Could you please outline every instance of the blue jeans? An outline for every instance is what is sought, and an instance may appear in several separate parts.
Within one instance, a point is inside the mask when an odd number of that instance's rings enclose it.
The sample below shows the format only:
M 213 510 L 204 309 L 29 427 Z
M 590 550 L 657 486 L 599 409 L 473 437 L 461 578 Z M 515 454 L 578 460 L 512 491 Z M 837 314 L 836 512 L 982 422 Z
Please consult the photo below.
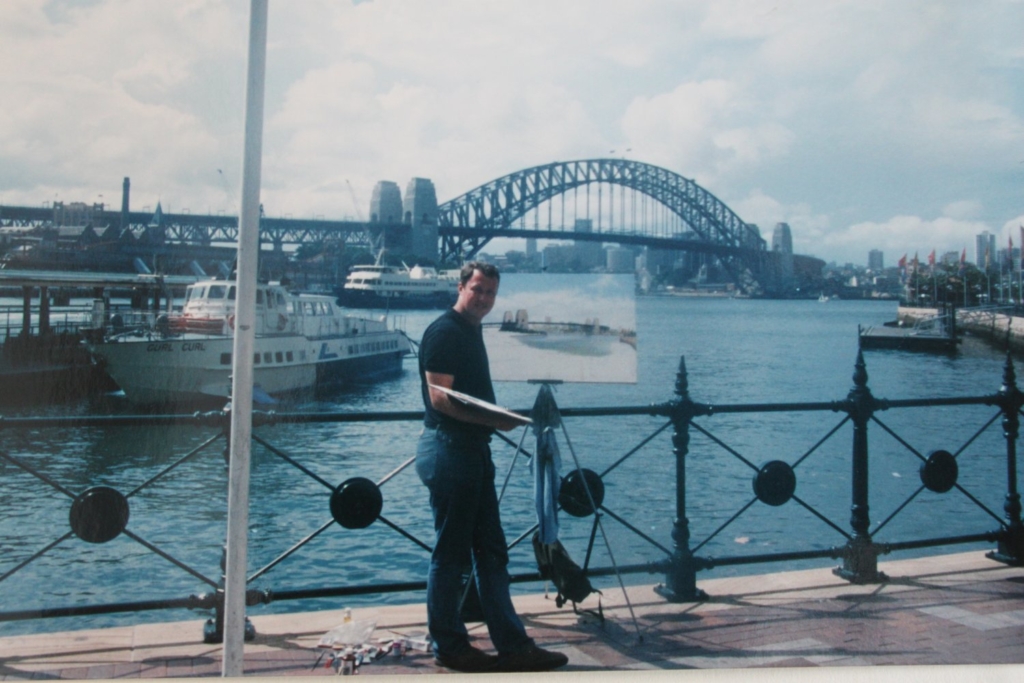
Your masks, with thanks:
M 467 437 L 454 430 L 424 429 L 417 446 L 416 471 L 429 490 L 436 535 L 427 581 L 427 602 L 428 624 L 435 655 L 456 655 L 469 648 L 469 637 L 460 612 L 462 578 L 471 565 L 475 567 L 476 584 L 484 617 L 492 642 L 499 653 L 513 653 L 532 644 L 512 604 L 509 591 L 508 554 L 494 485 L 495 471 L 487 439 L 478 437 Z

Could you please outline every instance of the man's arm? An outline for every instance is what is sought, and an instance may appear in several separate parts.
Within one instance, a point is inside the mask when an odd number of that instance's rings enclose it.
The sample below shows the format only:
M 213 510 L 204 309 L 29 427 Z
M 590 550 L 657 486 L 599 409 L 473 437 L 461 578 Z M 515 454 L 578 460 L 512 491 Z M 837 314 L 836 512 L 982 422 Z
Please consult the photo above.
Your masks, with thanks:
M 522 424 L 512 419 L 497 414 L 472 409 L 463 404 L 453 400 L 449 395 L 430 386 L 435 385 L 449 389 L 453 388 L 455 377 L 451 375 L 426 371 L 425 375 L 431 404 L 434 409 L 457 420 L 472 424 L 481 425 L 502 431 L 508 431 Z

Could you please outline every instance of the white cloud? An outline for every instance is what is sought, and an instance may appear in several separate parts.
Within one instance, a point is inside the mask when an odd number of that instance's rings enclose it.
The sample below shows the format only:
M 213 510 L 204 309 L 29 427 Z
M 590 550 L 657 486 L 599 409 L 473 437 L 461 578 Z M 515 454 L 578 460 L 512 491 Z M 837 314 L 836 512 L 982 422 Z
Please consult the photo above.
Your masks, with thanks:
M 860 254 L 862 258 L 853 262 L 866 262 L 867 254 L 870 249 L 881 249 L 889 263 L 894 263 L 902 254 L 918 254 L 922 261 L 934 249 L 938 255 L 952 251 L 959 252 L 967 247 L 969 253 L 975 236 L 988 227 L 982 222 L 960 220 L 945 216 L 928 220 L 917 216 L 896 216 L 884 222 L 867 222 L 855 224 L 823 235 L 822 253 L 839 254 Z
M 983 208 L 977 201 L 955 201 L 945 206 L 942 211 L 943 215 L 950 218 L 963 220 L 977 217 Z
M 749 125 L 755 105 L 746 100 L 740 88 L 734 83 L 723 80 L 681 83 L 670 92 L 650 97 L 639 97 L 629 105 L 623 118 L 623 130 L 629 144 L 637 149 L 654 150 L 650 155 L 652 162 L 678 171 L 683 175 L 696 178 L 699 182 L 713 185 L 731 172 L 758 167 L 764 163 L 784 157 L 793 139 L 792 133 L 776 121 Z

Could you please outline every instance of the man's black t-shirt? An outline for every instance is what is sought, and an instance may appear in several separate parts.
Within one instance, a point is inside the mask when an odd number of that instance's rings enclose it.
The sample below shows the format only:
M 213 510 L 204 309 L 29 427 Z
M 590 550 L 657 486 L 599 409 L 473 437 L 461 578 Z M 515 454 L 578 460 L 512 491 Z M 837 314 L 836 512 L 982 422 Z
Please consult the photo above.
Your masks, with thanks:
M 490 434 L 494 431 L 487 427 L 465 423 L 439 412 L 432 407 L 425 378 L 426 371 L 454 376 L 453 390 L 493 403 L 495 399 L 487 354 L 482 335 L 482 328 L 472 324 L 453 309 L 449 309 L 428 327 L 423 336 L 419 351 L 419 369 L 421 380 L 421 390 L 426 411 L 424 423 L 427 428 L 452 427 L 464 430 L 468 433 Z

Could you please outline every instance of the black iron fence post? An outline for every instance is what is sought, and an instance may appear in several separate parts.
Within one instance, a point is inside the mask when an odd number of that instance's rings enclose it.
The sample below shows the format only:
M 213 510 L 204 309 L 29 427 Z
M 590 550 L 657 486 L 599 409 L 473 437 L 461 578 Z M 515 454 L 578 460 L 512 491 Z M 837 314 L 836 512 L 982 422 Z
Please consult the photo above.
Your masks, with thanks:
M 1002 423 L 1007 452 L 1007 493 L 1005 499 L 1004 510 L 1006 514 L 1007 526 L 1000 535 L 996 552 L 989 553 L 988 557 L 1007 564 L 1018 566 L 1024 565 L 1024 526 L 1021 519 L 1022 506 L 1017 484 L 1017 451 L 1016 447 L 1020 424 L 1020 410 L 1024 402 L 1024 395 L 1018 390 L 1012 358 L 1008 352 L 1004 368 L 1003 383 L 999 393 L 1001 409 L 1003 413 Z
M 685 357 L 681 357 L 677 375 L 675 391 L 677 397 L 672 406 L 673 434 L 672 438 L 676 469 L 676 516 L 672 527 L 673 554 L 668 567 L 665 584 L 655 590 L 671 602 L 689 602 L 707 599 L 707 594 L 696 587 L 696 575 L 698 564 L 689 547 L 690 533 L 688 520 L 686 516 L 686 470 L 685 463 L 690 440 L 689 426 L 692 419 L 698 412 L 688 393 L 688 381 L 685 363 Z
M 835 569 L 835 574 L 853 583 L 873 583 L 886 580 L 885 575 L 877 571 L 877 558 L 880 548 L 873 543 L 869 530 L 870 525 L 869 508 L 869 470 L 868 423 L 878 405 L 867 385 L 868 375 L 862 352 L 858 351 L 853 377 L 854 385 L 847 396 L 846 409 L 853 423 L 852 486 L 851 527 L 855 533 L 842 550 L 843 566 Z

